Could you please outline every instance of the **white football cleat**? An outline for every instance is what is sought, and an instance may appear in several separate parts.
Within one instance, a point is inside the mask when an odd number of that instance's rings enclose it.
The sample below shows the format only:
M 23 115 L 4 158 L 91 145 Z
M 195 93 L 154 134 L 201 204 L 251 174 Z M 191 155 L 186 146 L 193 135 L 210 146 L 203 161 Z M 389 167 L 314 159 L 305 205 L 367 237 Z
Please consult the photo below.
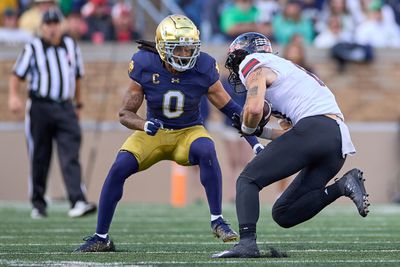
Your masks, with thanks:
M 72 209 L 69 210 L 68 215 L 68 216 L 72 218 L 81 217 L 88 214 L 95 212 L 96 210 L 97 209 L 95 204 L 84 202 L 86 201 L 77 201 Z

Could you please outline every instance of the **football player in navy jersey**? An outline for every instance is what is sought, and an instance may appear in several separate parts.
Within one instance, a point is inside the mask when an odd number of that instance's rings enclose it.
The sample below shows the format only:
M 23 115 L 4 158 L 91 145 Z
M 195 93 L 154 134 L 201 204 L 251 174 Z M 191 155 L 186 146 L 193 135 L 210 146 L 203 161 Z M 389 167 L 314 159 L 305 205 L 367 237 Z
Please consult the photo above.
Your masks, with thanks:
M 223 219 L 221 210 L 222 194 L 222 183 L 221 172 L 212 138 L 203 126 L 199 105 L 202 96 L 207 95 L 210 102 L 229 117 L 241 113 L 241 107 L 232 100 L 223 88 L 219 78 L 218 67 L 215 59 L 205 53 L 200 52 L 199 32 L 194 24 L 187 17 L 180 15 L 171 15 L 164 19 L 158 26 L 156 32 L 155 45 L 150 42 L 141 42 L 140 50 L 134 54 L 129 66 L 129 76 L 132 80 L 123 102 L 119 115 L 121 124 L 132 130 L 136 130 L 123 144 L 111 169 L 103 185 L 99 203 L 99 210 L 96 233 L 92 237 L 85 239 L 85 243 L 75 250 L 79 252 L 94 252 L 115 251 L 114 246 L 108 235 L 109 229 L 116 206 L 122 196 L 124 182 L 130 175 L 146 169 L 161 160 L 172 160 L 181 165 L 199 165 L 201 182 L 205 189 L 211 215 L 211 226 L 213 234 L 225 242 L 237 240 L 237 235 Z M 262 149 L 255 136 L 245 137 L 256 154 Z M 136 114 L 144 99 L 147 103 L 147 118 L 143 119 Z

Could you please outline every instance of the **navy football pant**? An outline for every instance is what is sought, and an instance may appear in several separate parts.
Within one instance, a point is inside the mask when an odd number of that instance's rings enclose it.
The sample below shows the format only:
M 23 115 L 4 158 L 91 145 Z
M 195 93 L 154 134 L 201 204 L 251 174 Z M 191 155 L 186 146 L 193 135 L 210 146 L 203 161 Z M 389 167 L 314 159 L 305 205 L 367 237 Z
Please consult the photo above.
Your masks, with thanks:
M 265 149 L 248 164 L 240 175 L 237 181 L 236 206 L 240 232 L 242 238 L 249 234 L 255 233 L 259 214 L 259 191 L 271 184 L 299 172 L 293 181 L 276 202 L 272 210 L 273 219 L 282 227 L 291 227 L 310 219 L 325 207 L 341 196 L 336 184 L 326 187 L 327 183 L 338 173 L 345 161 L 341 152 L 341 134 L 336 121 L 324 116 L 315 116 L 302 119 L 287 133 L 269 143 Z
M 99 234 L 107 234 L 117 205 L 123 194 L 123 187 L 126 179 L 130 176 L 138 171 L 138 163 L 135 157 L 130 152 L 122 151 L 117 154 L 117 157 L 108 174 L 104 183 L 100 197 L 98 211 L 98 221 L 96 231 Z M 210 209 L 211 214 L 216 215 L 221 214 L 222 190 L 222 184 L 221 171 L 216 156 L 214 144 L 212 140 L 208 138 L 198 138 L 191 144 L 189 155 L 189 160 L 192 165 L 199 165 L 200 169 L 200 176 L 201 182 L 205 189 Z
M 138 163 L 135 157 L 130 152 L 124 151 L 120 151 L 117 155 L 117 157 L 110 170 L 103 185 L 100 197 L 98 211 L 98 220 L 97 224 L 96 233 L 101 234 L 107 234 L 115 211 L 116 206 L 118 202 L 122 197 L 123 193 L 123 187 L 126 179 L 138 170 Z
M 222 214 L 222 176 L 220 167 L 217 158 L 214 144 L 211 139 L 202 137 L 195 140 L 191 145 L 189 153 L 189 160 L 192 165 L 199 165 L 200 169 L 200 180 L 202 184 L 205 189 L 210 210 L 211 215 L 218 215 Z

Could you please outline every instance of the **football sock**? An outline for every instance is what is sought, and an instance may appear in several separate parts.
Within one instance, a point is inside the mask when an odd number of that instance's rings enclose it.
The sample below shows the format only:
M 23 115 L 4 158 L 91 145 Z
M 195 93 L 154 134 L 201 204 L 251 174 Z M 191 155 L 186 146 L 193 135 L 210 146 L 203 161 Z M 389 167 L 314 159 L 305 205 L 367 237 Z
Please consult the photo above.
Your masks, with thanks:
M 104 234 L 108 233 L 108 232 L 112 219 L 116 206 L 118 202 L 121 198 L 123 193 L 123 189 L 124 183 L 127 178 L 138 170 L 138 163 L 135 157 L 130 152 L 124 151 L 120 151 L 117 155 L 116 159 L 111 168 L 105 180 L 101 193 L 99 202 L 98 213 L 98 218 L 96 232 L 98 234 Z
M 107 238 L 108 234 L 107 233 L 105 234 L 101 234 L 95 233 L 96 235 L 104 239 Z
M 239 226 L 239 231 L 240 239 L 242 240 L 248 238 L 256 238 L 256 225 L 254 224 L 242 224 L 240 225 Z
M 215 220 L 216 220 L 221 217 L 222 218 L 224 217 L 220 214 L 221 215 L 215 215 L 211 214 L 211 222 Z
M 217 158 L 214 144 L 212 140 L 206 137 L 202 137 L 197 139 L 191 144 L 189 154 L 189 160 L 192 165 L 199 165 L 200 169 L 200 178 L 201 182 L 205 189 L 210 210 L 210 214 L 222 214 L 222 176 L 220 167 Z
M 259 192 L 260 190 L 258 186 L 254 183 L 250 179 L 239 176 L 236 185 L 236 208 L 239 225 L 239 229 L 243 225 L 247 226 L 256 225 L 259 218 Z M 251 226 L 249 229 L 252 230 Z M 255 226 L 253 230 L 255 231 Z
M 327 201 L 331 201 L 331 202 L 335 200 L 341 196 L 342 196 L 342 194 L 338 184 L 336 183 L 334 183 L 328 186 L 324 189 L 325 196 L 324 197 Z

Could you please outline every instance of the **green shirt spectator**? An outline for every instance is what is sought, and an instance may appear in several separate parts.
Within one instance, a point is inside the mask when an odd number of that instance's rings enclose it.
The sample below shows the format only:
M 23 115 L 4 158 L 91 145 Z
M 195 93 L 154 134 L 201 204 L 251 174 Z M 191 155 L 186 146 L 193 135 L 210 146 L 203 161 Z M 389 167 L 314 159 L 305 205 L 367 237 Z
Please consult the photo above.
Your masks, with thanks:
M 294 2 L 288 2 L 285 7 L 282 14 L 277 15 L 273 18 L 272 25 L 275 38 L 278 44 L 284 45 L 288 44 L 295 35 L 302 37 L 305 43 L 310 44 L 312 43 L 314 34 L 313 25 L 311 20 L 302 16 L 301 12 L 301 8 L 298 2 L 292 1 Z
M 221 24 L 221 31 L 226 34 L 231 35 L 229 31 L 231 28 L 239 24 L 251 24 L 256 23 L 256 21 L 258 13 L 258 9 L 254 6 L 252 4 L 250 5 L 245 9 L 240 5 L 236 4 L 227 8 L 222 12 L 220 26 Z
M 253 6 L 248 10 L 244 12 L 239 8 L 236 6 L 232 6 L 223 11 L 222 15 L 221 16 L 221 28 L 222 32 L 227 33 L 230 28 L 238 24 L 245 23 L 255 23 L 257 18 L 258 12 L 257 8 Z
M 259 21 L 259 10 L 254 4 L 254 0 L 235 0 L 235 4 L 227 8 L 223 11 L 221 15 L 221 19 L 220 23 L 222 32 L 232 39 L 243 33 L 248 32 L 258 32 L 267 36 L 271 36 L 272 32 L 272 28 L 270 23 L 265 22 L 261 23 Z

